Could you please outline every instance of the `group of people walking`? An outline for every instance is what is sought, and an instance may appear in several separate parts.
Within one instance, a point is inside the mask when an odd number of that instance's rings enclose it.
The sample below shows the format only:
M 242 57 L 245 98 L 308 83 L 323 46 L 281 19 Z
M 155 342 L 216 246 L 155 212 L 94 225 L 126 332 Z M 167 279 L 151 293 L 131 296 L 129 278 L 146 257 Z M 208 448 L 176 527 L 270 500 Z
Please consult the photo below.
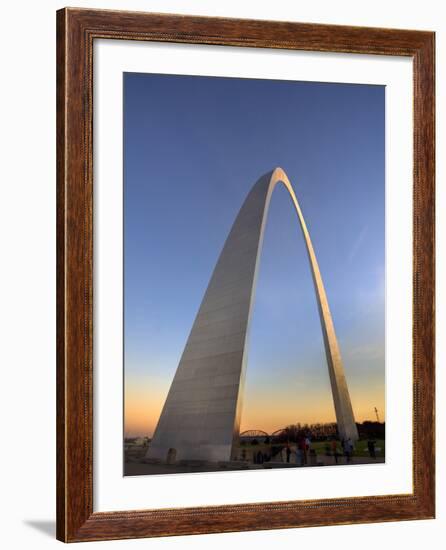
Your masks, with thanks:
M 286 462 L 290 464 L 293 453 L 295 456 L 295 460 L 296 464 L 302 465 L 306 465 L 308 462 L 311 449 L 311 440 L 309 436 L 300 436 L 297 441 L 296 445 L 292 447 L 287 443 L 285 448 Z
M 299 465 L 307 465 L 309 462 L 309 457 L 316 454 L 311 448 L 311 440 L 309 435 L 299 437 L 296 444 L 286 443 L 284 450 L 287 463 L 293 462 Z M 344 456 L 346 463 L 351 463 L 354 451 L 354 446 L 353 442 L 350 438 L 344 439 L 339 443 L 337 439 L 333 438 L 325 447 L 327 456 L 333 456 L 335 464 L 338 464 L 342 456 Z
M 346 457 L 346 463 L 350 463 L 352 459 L 354 450 L 354 446 L 353 441 L 349 438 L 341 440 L 341 444 L 342 452 L 339 452 L 338 442 L 335 438 L 331 441 L 331 454 L 333 455 L 335 463 L 338 464 L 339 457 L 343 455 Z M 330 447 L 328 446 L 328 450 L 330 450 Z
M 315 444 L 313 449 L 312 447 L 311 434 L 303 432 L 294 439 L 289 440 L 282 446 L 272 447 L 268 453 L 263 448 L 253 453 L 252 459 L 255 464 L 262 464 L 265 462 L 280 460 L 289 464 L 294 464 L 299 466 L 312 465 L 317 465 L 318 461 L 318 454 L 317 450 L 322 451 L 320 443 Z M 325 459 L 319 454 L 319 464 L 348 464 L 352 463 L 355 452 L 355 444 L 350 437 L 339 440 L 335 436 L 325 441 Z M 381 449 L 376 447 L 376 441 L 370 438 L 367 442 L 367 449 L 370 457 L 376 460 L 377 456 L 376 451 Z M 363 448 L 359 447 L 358 455 L 360 458 L 357 462 L 363 462 Z M 242 456 L 245 457 L 247 451 L 243 451 Z

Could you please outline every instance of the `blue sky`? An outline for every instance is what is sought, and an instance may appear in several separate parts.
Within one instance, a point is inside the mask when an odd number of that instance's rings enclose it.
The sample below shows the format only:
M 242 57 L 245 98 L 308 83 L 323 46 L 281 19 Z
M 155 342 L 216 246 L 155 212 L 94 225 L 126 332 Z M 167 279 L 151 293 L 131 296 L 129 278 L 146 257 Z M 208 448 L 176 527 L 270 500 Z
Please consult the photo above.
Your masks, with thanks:
M 124 80 L 124 216 L 126 432 L 151 434 L 218 255 L 247 192 L 261 175 L 279 165 L 286 171 L 298 197 L 312 238 L 330 304 L 357 419 L 373 418 L 374 405 L 384 414 L 384 190 L 384 157 L 385 87 L 378 86 L 125 73 Z M 271 430 L 296 421 L 335 420 L 319 320 L 310 270 L 299 225 L 285 188 L 277 187 L 272 198 L 265 237 L 252 322 L 242 427 Z

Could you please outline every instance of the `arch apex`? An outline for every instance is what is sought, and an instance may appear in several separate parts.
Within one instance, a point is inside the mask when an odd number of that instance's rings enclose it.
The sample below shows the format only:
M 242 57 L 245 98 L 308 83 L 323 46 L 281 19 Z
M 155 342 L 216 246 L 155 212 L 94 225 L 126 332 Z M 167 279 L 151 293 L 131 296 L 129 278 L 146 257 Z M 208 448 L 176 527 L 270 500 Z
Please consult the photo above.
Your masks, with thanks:
M 278 179 L 282 180 L 282 178 L 286 178 L 287 182 L 288 181 L 288 177 L 284 169 L 280 166 L 276 166 L 272 171 L 272 177 L 277 180 Z

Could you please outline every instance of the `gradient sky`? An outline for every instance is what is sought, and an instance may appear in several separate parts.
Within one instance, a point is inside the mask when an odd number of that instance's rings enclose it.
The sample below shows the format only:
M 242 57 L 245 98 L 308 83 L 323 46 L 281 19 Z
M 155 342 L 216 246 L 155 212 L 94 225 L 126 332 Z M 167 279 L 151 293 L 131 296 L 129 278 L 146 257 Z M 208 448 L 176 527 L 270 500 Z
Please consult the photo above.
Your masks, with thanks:
M 124 214 L 125 432 L 127 436 L 152 434 L 216 260 L 246 194 L 261 175 L 279 165 L 286 171 L 294 188 L 307 223 L 323 277 L 343 359 L 356 420 L 374 419 L 375 405 L 384 420 L 384 218 L 384 145 L 385 89 L 380 86 L 125 73 L 124 80 Z M 327 422 L 335 419 L 317 305 L 301 231 L 289 197 L 282 185 L 273 194 L 267 223 L 250 333 L 248 363 L 241 429 L 261 429 L 270 432 L 294 422 Z

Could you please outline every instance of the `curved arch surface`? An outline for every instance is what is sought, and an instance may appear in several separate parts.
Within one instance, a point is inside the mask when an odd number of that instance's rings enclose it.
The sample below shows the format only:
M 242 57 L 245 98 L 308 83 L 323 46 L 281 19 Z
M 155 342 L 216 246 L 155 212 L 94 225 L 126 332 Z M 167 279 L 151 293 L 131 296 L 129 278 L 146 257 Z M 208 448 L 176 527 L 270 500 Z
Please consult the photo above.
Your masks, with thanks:
M 170 448 L 176 449 L 178 459 L 191 459 L 228 461 L 232 458 L 234 440 L 238 437 L 247 359 L 247 342 L 266 219 L 272 193 L 277 184 L 282 183 L 289 192 L 296 211 L 307 249 L 317 301 L 339 434 L 341 438 L 356 441 L 358 436 L 340 352 L 324 286 L 308 230 L 293 188 L 285 172 L 279 167 L 259 178 L 248 194 L 233 224 L 217 262 L 194 322 L 168 394 L 147 454 L 151 458 L 165 459 Z

